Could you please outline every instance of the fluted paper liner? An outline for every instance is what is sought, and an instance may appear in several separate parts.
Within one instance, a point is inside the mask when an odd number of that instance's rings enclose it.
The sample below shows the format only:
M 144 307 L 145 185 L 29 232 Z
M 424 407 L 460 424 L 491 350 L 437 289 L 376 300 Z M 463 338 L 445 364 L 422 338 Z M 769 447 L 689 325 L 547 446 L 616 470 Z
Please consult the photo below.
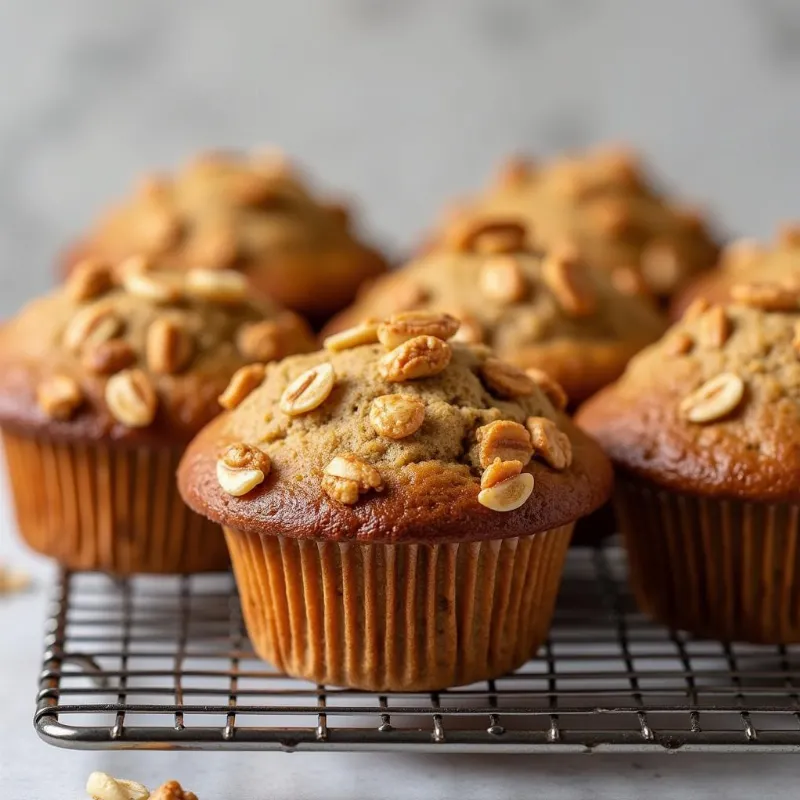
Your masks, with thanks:
M 729 641 L 748 641 L 756 643 L 800 642 L 800 506 L 784 503 L 769 504 L 707 498 L 667 491 L 643 481 L 622 477 L 618 478 L 615 499 L 617 517 L 628 549 L 631 585 L 642 609 L 664 624 L 699 635 Z
M 249 635 L 257 653 L 287 674 L 323 684 L 347 686 L 376 691 L 431 690 L 496 677 L 513 670 L 529 659 L 547 635 L 572 529 L 571 525 L 519 538 L 446 544 L 401 544 L 337 543 L 225 530 Z
M 181 454 L 180 448 L 125 447 L 95 443 L 59 442 L 44 438 L 27 437 L 3 431 L 3 441 L 19 530 L 30 547 L 71 569 L 104 571 L 116 574 L 147 573 L 185 573 L 226 569 L 230 560 L 218 526 L 191 511 L 181 499 L 176 486 L 175 475 Z

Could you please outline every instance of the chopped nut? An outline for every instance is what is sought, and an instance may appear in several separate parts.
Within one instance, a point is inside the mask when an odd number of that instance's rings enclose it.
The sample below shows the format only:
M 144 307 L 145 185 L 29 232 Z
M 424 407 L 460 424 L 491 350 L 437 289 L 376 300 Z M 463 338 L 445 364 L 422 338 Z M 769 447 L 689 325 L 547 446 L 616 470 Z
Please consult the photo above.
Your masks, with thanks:
M 166 318 L 160 318 L 153 321 L 148 328 L 146 336 L 146 358 L 149 369 L 153 372 L 163 374 L 175 374 L 185 370 L 194 355 L 195 344 L 191 334 L 183 327 L 174 321 Z
M 593 314 L 596 309 L 596 298 L 594 293 L 585 273 L 577 260 L 577 256 L 572 248 L 563 248 L 552 252 L 542 261 L 542 277 L 565 313 L 571 316 L 579 317 Z
M 668 241 L 654 241 L 647 245 L 641 256 L 641 272 L 644 279 L 651 290 L 656 293 L 670 292 L 680 278 L 681 268 L 680 256 L 676 251 L 674 244 Z
M 744 383 L 740 377 L 733 373 L 727 372 L 718 375 L 705 383 L 695 391 L 683 399 L 680 405 L 681 415 L 692 422 L 701 423 L 710 422 L 720 419 L 734 410 L 741 402 L 744 392 Z
M 83 349 L 82 362 L 86 369 L 98 375 L 110 375 L 128 367 L 136 361 L 137 354 L 129 343 L 121 339 L 111 339 Z
M 230 410 L 235 408 L 258 386 L 263 382 L 265 375 L 265 368 L 263 364 L 255 363 L 240 368 L 233 375 L 224 392 L 219 396 L 218 401 L 223 408 Z
M 460 322 L 450 315 L 445 313 L 426 311 L 408 311 L 393 315 L 378 325 L 377 332 L 378 338 L 383 345 L 389 349 L 393 349 L 411 339 L 422 336 L 435 337 L 442 340 L 447 340 L 457 332 Z
M 447 234 L 449 242 L 454 249 L 463 252 L 498 253 L 512 253 L 524 250 L 527 233 L 525 225 L 515 220 L 495 219 L 473 219 L 464 224 L 457 225 Z
M 379 374 L 389 382 L 400 382 L 433 376 L 442 372 L 448 365 L 452 356 L 451 348 L 447 343 L 436 337 L 423 335 L 415 337 L 406 341 L 382 357 L 379 364 Z
M 479 289 L 487 298 L 502 304 L 512 304 L 520 301 L 526 297 L 528 288 L 524 273 L 517 258 L 512 255 L 498 255 L 489 257 L 482 266 L 478 278 Z
M 546 372 L 540 369 L 534 367 L 530 367 L 525 370 L 525 374 L 534 381 L 534 382 L 545 395 L 554 407 L 559 410 L 565 410 L 568 404 L 568 397 L 562 386 Z
M 172 780 L 163 784 L 159 787 L 150 795 L 149 800 L 197 800 L 196 795 L 192 792 L 183 789 L 179 782 Z
M 236 336 L 236 342 L 237 348 L 243 357 L 249 360 L 264 362 L 269 362 L 282 357 L 281 334 L 278 322 L 270 320 L 257 322 L 245 324 L 238 329 Z
M 94 345 L 112 338 L 122 330 L 122 320 L 109 305 L 105 304 L 87 306 L 78 312 L 72 317 L 64 332 L 63 339 L 64 347 L 73 352 L 77 352 L 88 343 Z
M 687 307 L 682 316 L 682 320 L 689 321 L 696 319 L 705 313 L 710 307 L 710 302 L 703 297 L 696 297 Z
M 482 489 L 490 488 L 500 483 L 521 473 L 523 466 L 522 462 L 515 460 L 503 461 L 497 457 L 483 472 L 480 485 Z
M 452 342 L 457 342 L 469 344 L 481 344 L 484 340 L 484 332 L 481 324 L 475 317 L 466 312 L 459 312 L 454 315 L 460 320 L 460 326 L 457 332 L 451 339 Z
M 508 398 L 530 395 L 536 390 L 536 384 L 531 377 L 517 367 L 494 357 L 489 357 L 483 363 L 480 368 L 481 377 L 490 391 L 499 397 Z
M 240 273 L 231 270 L 193 269 L 186 273 L 185 291 L 190 296 L 201 300 L 223 304 L 238 304 L 245 301 L 248 291 L 248 283 L 246 278 Z
M 665 341 L 665 351 L 671 355 L 682 355 L 690 352 L 694 345 L 694 341 L 691 336 L 683 332 L 678 332 L 667 337 Z
M 476 434 L 479 445 L 479 460 L 482 467 L 486 468 L 497 459 L 504 461 L 520 461 L 523 466 L 531 460 L 533 453 L 533 447 L 529 433 L 524 426 L 517 422 L 509 420 L 496 420 L 477 429 Z
M 66 285 L 66 292 L 70 298 L 77 302 L 82 302 L 93 299 L 109 291 L 112 286 L 112 277 L 111 270 L 107 264 L 96 259 L 87 259 L 75 265 Z
M 119 422 L 129 427 L 146 427 L 154 420 L 157 407 L 157 396 L 148 376 L 142 371 L 138 369 L 128 369 L 114 375 L 107 381 L 105 389 L 105 399 L 110 413 Z
M 530 435 L 535 455 L 541 458 L 549 465 L 559 471 L 568 468 L 572 462 L 572 446 L 569 437 L 550 419 L 543 417 L 529 417 L 526 421 L 526 427 Z
M 737 284 L 731 287 L 730 293 L 732 300 L 752 307 L 770 311 L 797 311 L 800 307 L 800 285 L 793 286 L 767 282 L 763 283 L 747 283 Z
M 130 294 L 155 303 L 164 304 L 173 303 L 180 299 L 182 295 L 181 283 L 173 276 L 162 275 L 145 272 L 132 272 L 124 273 L 122 282 L 123 288 Z
M 492 510 L 500 512 L 506 512 L 514 510 L 522 506 L 528 499 L 533 491 L 534 479 L 530 473 L 522 473 L 480 491 L 478 495 L 478 500 L 480 504 Z
M 268 455 L 257 447 L 243 443 L 238 443 L 229 447 L 227 451 L 218 459 L 216 466 L 216 475 L 221 488 L 228 494 L 235 497 L 243 496 L 262 483 L 270 472 L 271 462 Z
M 73 378 L 65 375 L 55 375 L 43 381 L 37 388 L 37 401 L 39 406 L 46 415 L 53 419 L 63 421 L 69 420 L 83 403 L 83 394 L 79 385 Z
M 401 394 L 389 394 L 377 398 L 372 402 L 369 416 L 371 425 L 378 434 L 393 439 L 401 439 L 413 434 L 422 426 L 425 416 L 425 404 L 421 399 L 413 396 Z
M 713 306 L 700 318 L 699 342 L 708 349 L 718 349 L 722 347 L 727 340 L 731 332 L 731 322 L 722 306 Z
M 87 780 L 86 789 L 87 794 L 94 800 L 147 800 L 150 796 L 149 790 L 143 785 L 133 781 L 122 779 L 116 779 L 104 772 L 92 772 Z
M 378 343 L 378 324 L 373 322 L 366 322 L 329 336 L 324 339 L 323 346 L 328 350 L 334 352 L 342 351 L 363 345 Z
M 284 391 L 280 400 L 280 407 L 283 412 L 291 416 L 297 416 L 313 410 L 320 406 L 328 398 L 335 384 L 335 371 L 330 363 L 322 363 L 308 370 L 296 378 Z
M 345 504 L 351 505 L 357 502 L 359 495 L 365 493 L 371 489 L 380 491 L 384 488 L 383 481 L 380 474 L 376 468 L 352 454 L 344 454 L 335 458 L 325 467 L 322 485 L 323 490 L 333 499 Z

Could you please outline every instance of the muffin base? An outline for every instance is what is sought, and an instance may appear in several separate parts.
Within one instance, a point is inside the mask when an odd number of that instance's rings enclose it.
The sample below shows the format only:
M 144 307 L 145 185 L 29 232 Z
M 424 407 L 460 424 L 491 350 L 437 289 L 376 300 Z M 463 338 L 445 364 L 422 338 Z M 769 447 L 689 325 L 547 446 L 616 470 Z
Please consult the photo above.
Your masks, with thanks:
M 2 437 L 19 530 L 30 548 L 55 559 L 68 569 L 102 571 L 122 575 L 136 573 L 186 573 L 227 569 L 229 557 L 218 526 L 191 511 L 181 500 L 174 478 L 183 449 L 127 448 L 100 443 L 79 444 L 25 436 L 3 430 Z
M 375 691 L 433 690 L 500 676 L 522 665 L 543 642 L 549 628 L 573 524 L 524 537 L 463 543 L 392 545 L 298 539 L 225 529 L 248 631 L 256 653 L 287 674 L 321 684 L 346 686 Z
M 777 644 L 800 642 L 800 506 L 784 503 L 759 503 L 706 498 L 665 490 L 646 481 L 620 476 L 617 480 L 615 503 L 617 518 L 628 550 L 631 586 L 642 610 L 673 629 L 683 629 L 696 635 L 730 641 Z

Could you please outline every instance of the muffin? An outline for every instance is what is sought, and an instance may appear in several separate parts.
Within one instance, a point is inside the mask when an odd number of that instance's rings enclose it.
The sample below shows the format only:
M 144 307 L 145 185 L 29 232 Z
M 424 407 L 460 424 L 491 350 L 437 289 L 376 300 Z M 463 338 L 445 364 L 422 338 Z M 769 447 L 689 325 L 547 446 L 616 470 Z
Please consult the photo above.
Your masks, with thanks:
M 800 290 L 777 285 L 755 284 L 737 291 L 739 303 L 725 307 L 698 300 L 662 340 L 633 359 L 622 379 L 590 400 L 577 416 L 577 422 L 600 442 L 617 468 L 616 512 L 629 554 L 631 579 L 640 607 L 668 626 L 719 639 L 771 643 L 800 641 L 800 362 Z
M 269 366 L 262 386 L 239 395 L 240 405 L 208 425 L 190 445 L 178 471 L 179 490 L 192 509 L 224 526 L 248 630 L 257 653 L 290 675 L 316 682 L 379 691 L 430 690 L 494 677 L 516 668 L 532 655 L 547 633 L 573 523 L 603 503 L 610 492 L 611 470 L 599 447 L 569 421 L 530 378 L 483 347 L 451 341 L 459 322 L 445 314 L 415 313 L 339 333 L 326 342 L 327 351 L 290 358 Z
M 576 404 L 619 376 L 630 358 L 644 346 L 658 339 L 666 325 L 660 314 L 648 301 L 619 292 L 603 272 L 585 269 L 574 249 L 564 244 L 544 253 L 531 249 L 527 229 L 516 220 L 478 220 L 449 233 L 440 246 L 364 290 L 354 305 L 330 322 L 326 332 L 334 332 L 371 317 L 382 317 L 412 309 L 445 310 L 462 321 L 458 339 L 492 346 L 501 357 L 521 367 L 542 370 L 565 388 L 569 399 Z
M 529 224 L 530 245 L 548 249 L 566 239 L 575 244 L 582 259 L 591 267 L 607 272 L 618 289 L 627 293 L 647 293 L 664 303 L 693 277 L 713 267 L 717 259 L 718 248 L 703 216 L 696 209 L 671 200 L 650 183 L 634 151 L 621 147 L 607 147 L 585 153 L 562 157 L 537 165 L 531 159 L 512 158 L 502 167 L 492 186 L 482 194 L 454 207 L 443 222 L 444 231 L 486 216 L 517 217 Z M 441 233 L 432 237 L 431 246 L 441 239 Z
M 160 266 L 181 271 L 197 267 L 234 269 L 246 275 L 257 289 L 285 307 L 299 312 L 317 325 L 351 302 L 359 285 L 386 269 L 381 255 L 354 236 L 348 210 L 343 204 L 318 199 L 280 153 L 274 151 L 249 157 L 218 153 L 200 155 L 173 176 L 146 177 L 131 196 L 106 212 L 64 258 L 67 271 L 87 254 L 116 261 L 139 252 L 156 257 Z
M 263 361 L 313 349 L 313 339 L 307 325 L 291 312 L 281 312 L 270 302 L 253 298 L 245 279 L 237 272 L 192 270 L 185 273 L 151 272 L 145 259 L 134 258 L 115 271 L 101 261 L 87 261 L 77 267 L 64 288 L 29 305 L 0 328 L 0 424 L 19 528 L 28 545 L 71 569 L 100 570 L 121 574 L 138 572 L 181 573 L 225 568 L 229 558 L 213 525 L 187 509 L 175 488 L 174 474 L 184 445 L 212 418 L 230 401 L 224 392 L 233 375 L 243 386 L 263 377 Z
M 673 319 L 679 319 L 688 306 L 698 297 L 702 297 L 713 303 L 724 303 L 735 297 L 736 285 L 751 282 L 795 282 L 800 280 L 800 225 L 786 224 L 779 229 L 776 242 L 770 249 L 751 239 L 743 239 L 733 242 L 723 250 L 718 268 L 702 275 L 688 285 L 673 301 L 670 312 Z

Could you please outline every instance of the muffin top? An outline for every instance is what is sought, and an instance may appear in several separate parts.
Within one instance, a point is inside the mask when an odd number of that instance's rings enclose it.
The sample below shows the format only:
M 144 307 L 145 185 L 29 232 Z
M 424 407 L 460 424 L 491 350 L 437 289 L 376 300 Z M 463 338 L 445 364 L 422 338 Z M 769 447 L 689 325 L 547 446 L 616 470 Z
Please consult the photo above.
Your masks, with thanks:
M 758 500 L 797 502 L 800 494 L 800 289 L 764 283 L 740 286 L 737 305 L 711 305 L 699 298 L 664 338 L 634 358 L 622 378 L 590 400 L 577 415 L 578 423 L 596 437 L 617 465 L 665 487 L 701 495 Z
M 607 147 L 586 153 L 561 158 L 539 165 L 528 159 L 512 158 L 501 169 L 492 186 L 481 195 L 451 209 L 443 229 L 468 223 L 472 219 L 485 216 L 516 217 L 530 224 L 531 244 L 547 249 L 566 240 L 572 243 L 589 266 L 609 272 L 617 288 L 628 293 L 647 293 L 660 298 L 670 297 L 691 277 L 712 267 L 716 261 L 718 249 L 703 217 L 696 209 L 678 203 L 666 197 L 649 182 L 635 154 L 626 148 Z
M 292 357 L 268 366 L 264 382 L 252 392 L 239 392 L 239 406 L 210 423 L 188 447 L 179 470 L 178 485 L 188 505 L 228 527 L 261 533 L 324 539 L 393 542 L 462 541 L 525 535 L 567 524 L 598 507 L 610 492 L 611 470 L 597 445 L 574 426 L 547 397 L 559 398 L 553 381 L 538 384 L 518 369 L 494 357 L 488 347 L 452 341 L 459 322 L 445 314 L 418 312 L 352 328 L 328 339 L 324 352 Z
M 674 300 L 671 306 L 671 317 L 678 319 L 695 298 L 702 297 L 713 303 L 724 303 L 731 299 L 731 292 L 737 284 L 751 282 L 775 282 L 779 283 L 800 281 L 800 224 L 785 224 L 780 227 L 774 244 L 769 248 L 752 239 L 743 239 L 733 242 L 723 249 L 718 268 L 700 276 L 690 283 Z
M 381 257 L 354 236 L 346 206 L 317 199 L 281 153 L 273 151 L 248 157 L 220 153 L 202 154 L 172 176 L 147 176 L 132 195 L 106 212 L 67 256 L 67 267 L 89 254 L 115 261 L 134 254 L 154 255 L 165 269 L 216 268 L 236 269 L 248 275 L 258 287 L 282 305 L 312 316 L 337 311 L 350 301 L 361 282 L 385 269 Z
M 196 269 L 182 273 L 151 271 L 147 259 L 135 257 L 113 268 L 101 261 L 88 260 L 77 266 L 63 288 L 33 302 L 0 328 L 0 424 L 4 427 L 37 430 L 53 437 L 84 440 L 101 438 L 132 442 L 185 442 L 221 410 L 218 398 L 237 370 L 263 375 L 263 362 L 314 348 L 314 340 L 305 322 L 292 312 L 281 311 L 270 301 L 254 297 L 243 276 L 233 271 Z
M 360 295 L 355 304 L 332 321 L 327 330 L 334 331 L 370 317 L 380 317 L 412 308 L 444 310 L 463 322 L 456 338 L 462 341 L 488 344 L 506 359 L 522 367 L 542 368 L 564 386 L 572 402 L 578 402 L 616 378 L 632 355 L 662 334 L 666 323 L 648 301 L 618 292 L 604 273 L 584 268 L 574 249 L 562 245 L 545 254 L 530 250 L 526 228 L 517 222 L 496 219 L 479 222 L 450 231 L 443 245 L 425 254 L 407 266 L 378 280 Z

